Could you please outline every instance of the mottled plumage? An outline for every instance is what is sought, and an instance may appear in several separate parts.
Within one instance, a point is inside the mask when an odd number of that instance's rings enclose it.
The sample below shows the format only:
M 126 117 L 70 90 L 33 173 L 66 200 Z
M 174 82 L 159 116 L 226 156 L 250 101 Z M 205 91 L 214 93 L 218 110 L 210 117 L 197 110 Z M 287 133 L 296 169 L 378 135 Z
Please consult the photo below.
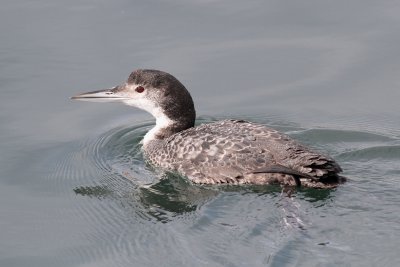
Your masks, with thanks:
M 110 89 L 95 91 L 77 95 L 73 99 L 97 101 L 117 101 L 146 110 L 156 118 L 156 126 L 147 133 L 143 140 L 143 148 L 146 156 L 151 163 L 167 170 L 178 172 L 188 177 L 192 182 L 202 184 L 277 184 L 324 188 L 335 187 L 346 179 L 338 175 L 342 170 L 334 160 L 298 143 L 289 137 L 273 129 L 254 123 L 238 120 L 226 120 L 194 127 L 195 111 L 191 96 L 184 86 L 174 77 L 168 73 L 156 70 L 137 70 L 132 72 L 127 81 L 123 84 Z
M 204 184 L 271 184 L 275 183 L 292 185 L 296 184 L 292 175 L 281 173 L 253 173 L 263 168 L 277 165 L 286 167 L 315 178 L 316 182 L 306 178 L 301 179 L 304 186 L 315 187 L 330 187 L 337 184 L 339 178 L 336 174 L 342 170 L 333 159 L 313 151 L 274 129 L 241 120 L 226 120 L 213 123 L 205 124 L 185 130 L 171 136 L 165 140 L 154 140 L 148 144 L 145 153 L 148 158 L 153 164 L 169 170 L 176 171 L 186 176 L 195 183 Z

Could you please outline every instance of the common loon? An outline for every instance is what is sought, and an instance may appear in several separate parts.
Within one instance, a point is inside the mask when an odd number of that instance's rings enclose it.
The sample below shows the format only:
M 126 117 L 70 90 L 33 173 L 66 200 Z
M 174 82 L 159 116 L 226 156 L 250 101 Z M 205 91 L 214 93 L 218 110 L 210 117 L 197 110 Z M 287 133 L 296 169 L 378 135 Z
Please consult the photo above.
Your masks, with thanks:
M 76 95 L 71 99 L 94 101 L 116 101 L 145 110 L 153 115 L 156 119 L 156 125 L 144 136 L 143 143 L 144 154 L 151 163 L 164 169 L 177 172 L 189 178 L 193 183 L 204 184 L 275 184 L 321 188 L 332 188 L 345 181 L 345 178 L 339 175 L 342 170 L 338 164 L 331 158 L 316 152 L 274 129 L 269 128 L 262 125 L 242 120 L 224 120 L 212 123 L 204 124 L 194 127 L 196 114 L 192 97 L 183 84 L 170 74 L 159 70 L 139 69 L 131 73 L 126 82 L 113 88 L 89 92 Z

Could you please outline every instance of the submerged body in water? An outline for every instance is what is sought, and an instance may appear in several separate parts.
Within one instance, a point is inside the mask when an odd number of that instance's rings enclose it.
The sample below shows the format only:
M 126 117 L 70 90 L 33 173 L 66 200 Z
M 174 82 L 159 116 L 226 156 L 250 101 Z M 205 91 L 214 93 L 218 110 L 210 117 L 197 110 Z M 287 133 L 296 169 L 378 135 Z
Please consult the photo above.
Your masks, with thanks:
M 316 152 L 274 129 L 269 128 L 262 125 L 241 120 L 225 120 L 193 127 L 196 115 L 192 99 L 188 91 L 176 78 L 169 74 L 158 70 L 137 70 L 131 73 L 127 81 L 123 84 L 110 89 L 95 91 L 76 95 L 72 99 L 95 101 L 119 101 L 131 106 L 137 107 L 149 112 L 156 118 L 156 126 L 147 133 L 143 140 L 143 148 L 145 155 L 151 163 L 164 169 L 172 171 L 176 171 L 189 178 L 192 182 L 200 184 L 272 184 L 293 185 L 320 188 L 333 188 L 346 179 L 338 174 L 342 171 L 339 165 L 331 158 Z

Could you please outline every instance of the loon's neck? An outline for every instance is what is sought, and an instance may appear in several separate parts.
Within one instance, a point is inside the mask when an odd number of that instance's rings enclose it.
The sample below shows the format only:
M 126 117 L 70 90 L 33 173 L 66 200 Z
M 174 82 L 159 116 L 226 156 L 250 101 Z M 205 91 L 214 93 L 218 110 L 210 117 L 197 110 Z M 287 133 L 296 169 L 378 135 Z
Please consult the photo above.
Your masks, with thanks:
M 148 131 L 144 137 L 143 142 L 144 148 L 152 141 L 160 141 L 165 139 L 177 133 L 192 127 L 194 126 L 194 120 L 190 119 L 181 118 L 180 120 L 174 120 L 169 118 L 164 114 L 160 116 L 157 116 L 156 121 L 156 125 L 149 131 Z
M 161 116 L 156 119 L 156 124 L 151 130 L 147 132 L 145 136 L 144 135 L 143 144 L 144 146 L 148 145 L 149 142 L 152 141 L 159 139 L 163 139 L 167 137 L 166 135 L 169 131 L 168 130 L 173 124 L 177 123 L 170 119 L 166 116 Z

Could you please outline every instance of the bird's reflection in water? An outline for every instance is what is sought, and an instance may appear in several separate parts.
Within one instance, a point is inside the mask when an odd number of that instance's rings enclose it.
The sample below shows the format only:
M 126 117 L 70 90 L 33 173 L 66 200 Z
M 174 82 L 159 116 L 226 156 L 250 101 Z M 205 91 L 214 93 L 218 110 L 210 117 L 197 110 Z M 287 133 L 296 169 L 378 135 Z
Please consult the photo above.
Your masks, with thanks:
M 154 219 L 164 223 L 171 221 L 174 217 L 194 212 L 202 206 L 216 198 L 221 193 L 237 193 L 243 195 L 250 194 L 263 195 L 267 194 L 272 195 L 277 199 L 276 204 L 278 208 L 282 209 L 283 213 L 287 215 L 283 220 L 286 224 L 292 226 L 296 225 L 301 229 L 303 225 L 298 215 L 300 214 L 298 201 L 303 200 L 311 202 L 325 203 L 330 197 L 331 190 L 327 189 L 310 189 L 291 187 L 282 187 L 278 185 L 258 186 L 259 185 L 225 186 L 208 185 L 202 186 L 191 184 L 186 178 L 174 173 L 165 173 L 162 178 L 151 184 L 145 185 L 138 185 L 127 179 L 121 179 L 125 182 L 88 186 L 80 186 L 75 188 L 74 192 L 78 195 L 92 197 L 102 200 L 107 198 L 118 200 L 125 208 L 129 207 L 133 209 L 135 213 L 139 213 L 150 220 Z

